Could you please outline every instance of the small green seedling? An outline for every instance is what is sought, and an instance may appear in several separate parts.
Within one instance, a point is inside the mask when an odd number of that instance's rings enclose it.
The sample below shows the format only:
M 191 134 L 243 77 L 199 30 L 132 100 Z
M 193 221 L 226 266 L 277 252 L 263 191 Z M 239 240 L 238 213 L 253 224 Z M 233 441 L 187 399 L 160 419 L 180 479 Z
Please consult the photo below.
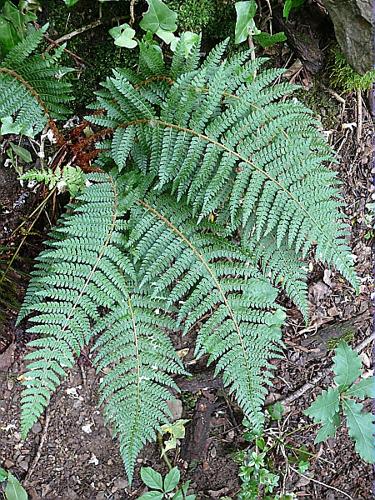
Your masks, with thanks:
M 188 492 L 190 481 L 184 482 L 180 488 L 177 487 L 180 481 L 180 470 L 176 467 L 172 468 L 167 474 L 164 479 L 161 474 L 150 467 L 141 467 L 141 476 L 143 483 L 151 490 L 141 496 L 139 500 L 161 500 L 165 499 L 180 500 L 195 500 L 196 495 L 192 494 L 188 494 Z
M 341 341 L 335 350 L 334 363 L 334 379 L 335 385 L 322 392 L 308 409 L 304 413 L 313 419 L 315 423 L 322 424 L 315 439 L 315 443 L 323 442 L 328 438 L 334 436 L 341 423 L 342 414 L 344 415 L 349 432 L 355 443 L 355 449 L 362 459 L 371 464 L 375 463 L 375 416 L 371 413 L 363 412 L 363 404 L 356 402 L 355 398 L 359 400 L 375 397 L 375 377 L 362 378 L 356 383 L 357 379 L 362 375 L 362 363 L 359 356 L 345 341 Z
M 163 457 L 167 451 L 174 449 L 180 444 L 180 440 L 185 437 L 185 424 L 189 422 L 189 420 L 183 419 L 179 419 L 173 423 L 164 424 L 161 428 L 162 435 L 167 434 L 169 435 L 169 438 L 165 441 L 162 452 Z
M 12 474 L 4 469 L 0 467 L 0 495 L 2 491 L 6 500 L 28 500 L 28 496 L 25 490 L 20 483 L 16 477 Z
M 82 170 L 78 167 L 67 165 L 62 169 L 59 167 L 54 170 L 48 169 L 44 170 L 38 169 L 32 169 L 20 176 L 20 180 L 34 181 L 39 183 L 43 183 L 51 190 L 56 187 L 59 193 L 69 192 L 72 197 L 75 197 L 83 188 L 85 184 L 85 179 Z

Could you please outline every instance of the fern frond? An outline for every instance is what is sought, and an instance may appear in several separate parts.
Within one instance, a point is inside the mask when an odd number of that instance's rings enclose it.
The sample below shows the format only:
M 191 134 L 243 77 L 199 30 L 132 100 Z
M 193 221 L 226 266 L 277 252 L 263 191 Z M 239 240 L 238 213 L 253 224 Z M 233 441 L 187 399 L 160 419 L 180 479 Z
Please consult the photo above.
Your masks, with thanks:
M 46 124 L 48 119 L 61 119 L 66 117 L 68 112 L 66 105 L 72 98 L 70 84 L 61 80 L 62 75 L 69 70 L 60 66 L 55 58 L 38 54 L 32 55 L 43 39 L 43 30 L 34 30 L 21 42 L 14 47 L 0 65 L 0 120 L 11 119 L 14 130 L 20 133 L 26 133 L 30 135 L 34 135 L 42 130 Z
M 48 403 L 50 397 L 65 376 L 66 370 L 71 367 L 84 346 L 92 336 L 91 323 L 99 319 L 99 310 L 104 307 L 111 308 L 122 299 L 124 274 L 133 275 L 131 263 L 121 252 L 123 222 L 120 218 L 119 203 L 116 185 L 110 176 L 98 174 L 89 178 L 92 183 L 77 199 L 78 203 L 72 214 L 65 215 L 55 230 L 46 250 L 40 255 L 38 267 L 31 280 L 24 308 L 21 313 L 21 318 L 33 311 L 38 314 L 30 319 L 35 325 L 28 329 L 28 333 L 38 337 L 27 344 L 34 350 L 25 357 L 29 362 L 24 379 L 25 388 L 22 394 L 22 408 L 21 423 L 22 433 L 25 437 Z
M 196 348 L 196 355 L 209 354 L 209 363 L 216 362 L 216 373 L 222 372 L 225 385 L 230 388 L 244 412 L 256 427 L 262 423 L 261 407 L 266 393 L 265 385 L 270 383 L 272 369 L 269 358 L 280 356 L 281 338 L 280 326 L 284 318 L 284 313 L 275 303 L 277 292 L 259 273 L 247 255 L 221 238 L 211 233 L 207 225 L 197 226 L 191 219 L 191 212 L 176 204 L 171 197 L 163 196 L 158 199 L 152 198 L 139 202 L 139 207 L 133 210 L 132 217 L 134 228 L 129 243 L 138 260 L 138 273 L 143 286 L 151 286 L 155 297 L 164 298 L 167 307 L 176 304 L 178 308 L 178 324 L 183 324 L 185 333 L 200 322 Z
M 269 278 L 275 285 L 279 285 L 286 293 L 287 295 L 301 311 L 306 321 L 308 317 L 308 302 L 307 297 L 308 293 L 307 280 L 307 271 L 306 264 L 303 263 L 302 256 L 299 256 L 284 245 L 278 246 L 276 240 L 272 234 L 263 238 L 258 242 L 254 239 L 245 238 L 244 245 L 245 250 L 250 252 L 254 259 L 259 265 L 265 277 Z
M 234 229 L 249 226 L 250 218 L 255 218 L 250 234 L 258 240 L 271 234 L 275 235 L 278 248 L 283 245 L 304 256 L 316 243 L 316 255 L 323 262 L 334 265 L 354 286 L 359 284 L 353 268 L 353 259 L 347 244 L 347 228 L 340 213 L 338 182 L 335 173 L 324 166 L 324 162 L 333 160 L 332 152 L 318 131 L 318 124 L 311 111 L 298 101 L 285 98 L 297 88 L 287 83 L 273 83 L 283 71 L 276 69 L 258 70 L 263 61 L 250 61 L 248 52 L 241 53 L 228 60 L 220 61 L 224 46 L 219 46 L 199 68 L 180 75 L 170 88 L 163 104 L 152 104 L 144 94 L 122 75 L 116 74 L 105 83 L 108 92 L 105 97 L 99 96 L 100 105 L 106 112 L 105 117 L 92 117 L 93 123 L 105 124 L 115 129 L 116 139 L 123 129 L 131 129 L 134 136 L 134 147 L 130 150 L 126 149 L 126 158 L 133 160 L 141 172 L 158 176 L 156 190 L 173 192 L 178 200 L 186 197 L 194 215 L 201 221 L 214 213 L 227 215 L 226 223 Z M 119 165 L 123 166 L 124 156 Z
M 124 293 L 124 299 L 96 325 L 94 333 L 99 336 L 94 348 L 97 353 L 94 362 L 98 371 L 108 369 L 100 385 L 101 401 L 104 405 L 104 416 L 119 440 L 121 454 L 129 480 L 131 483 L 137 456 L 145 444 L 155 440 L 157 431 L 161 425 L 170 419 L 170 413 L 167 402 L 171 397 L 170 389 L 179 390 L 171 375 L 186 373 L 167 334 L 173 331 L 174 322 L 161 312 L 160 301 L 154 300 L 145 294 L 135 292 Z

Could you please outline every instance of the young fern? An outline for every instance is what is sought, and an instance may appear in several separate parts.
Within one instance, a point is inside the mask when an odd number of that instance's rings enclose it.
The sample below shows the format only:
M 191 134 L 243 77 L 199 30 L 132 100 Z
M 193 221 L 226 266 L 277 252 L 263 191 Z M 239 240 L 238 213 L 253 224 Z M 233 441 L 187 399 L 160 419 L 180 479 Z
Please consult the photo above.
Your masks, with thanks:
M 168 337 L 170 333 L 197 331 L 195 356 L 208 355 L 208 363 L 212 363 L 254 427 L 263 425 L 262 406 L 272 374 L 271 359 L 282 355 L 281 327 L 286 315 L 276 301 L 277 291 L 272 284 L 279 284 L 307 317 L 307 290 L 302 258 L 315 246 L 317 258 L 334 265 L 353 285 L 358 286 L 350 251 L 346 241 L 347 230 L 340 212 L 338 184 L 335 174 L 323 165 L 333 154 L 317 130 L 316 120 L 304 105 L 287 97 L 296 87 L 287 83 L 274 83 L 282 71 L 262 68 L 264 60 L 251 60 L 248 51 L 223 60 L 226 43 L 219 44 L 200 65 L 198 44 L 186 50 L 182 36 L 169 67 L 158 50 L 146 43 L 141 43 L 139 72 L 118 68 L 97 94 L 96 113 L 88 119 L 102 128 L 102 153 L 96 164 L 111 173 L 90 176 L 89 185 L 52 233 L 48 246 L 38 259 L 19 318 L 38 313 L 29 332 L 40 336 L 32 342 L 22 402 L 22 425 L 24 435 L 32 427 L 84 345 L 93 339 L 94 364 L 99 372 L 105 371 L 100 390 L 105 416 L 118 439 L 128 478 L 132 479 L 137 455 L 143 445 L 153 439 L 160 425 L 168 418 L 167 401 L 178 388 L 172 376 L 185 373 Z
M 72 100 L 71 84 L 61 80 L 62 76 L 71 69 L 59 66 L 58 60 L 62 54 L 62 50 L 57 50 L 54 56 L 38 54 L 32 55 L 43 40 L 44 29 L 30 31 L 24 40 L 15 46 L 0 63 L 0 121 L 7 123 L 7 130 L 16 133 L 22 133 L 34 136 L 44 128 L 48 120 L 65 118 L 68 114 L 67 103 Z

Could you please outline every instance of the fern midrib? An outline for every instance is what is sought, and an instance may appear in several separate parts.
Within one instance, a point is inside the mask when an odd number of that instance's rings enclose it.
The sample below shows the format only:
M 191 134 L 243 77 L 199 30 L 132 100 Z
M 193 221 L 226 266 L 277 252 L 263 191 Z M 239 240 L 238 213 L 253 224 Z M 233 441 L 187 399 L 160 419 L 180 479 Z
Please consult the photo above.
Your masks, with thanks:
M 320 224 L 290 191 L 272 176 L 267 172 L 245 157 L 216 140 L 206 135 L 185 127 L 154 118 L 150 119 L 146 118 L 142 118 L 125 123 L 120 125 L 120 128 L 125 128 L 139 124 L 154 125 L 159 125 L 162 127 L 174 129 L 183 132 L 188 133 L 218 147 L 239 159 L 241 161 L 251 166 L 256 170 L 261 173 L 272 182 L 277 185 L 280 189 L 288 195 L 288 196 L 313 223 L 319 229 L 326 239 L 326 243 L 334 250 L 335 254 L 338 248 L 331 243 L 331 238 L 325 233 L 324 229 Z
M 136 411 L 133 427 L 130 434 L 130 440 L 132 446 L 134 442 L 134 437 L 136 434 L 136 421 L 140 419 L 141 405 L 141 394 L 140 384 L 141 378 L 141 359 L 139 349 L 138 339 L 137 328 L 136 320 L 132 304 L 130 295 L 128 293 L 128 298 L 127 300 L 129 309 L 131 316 L 131 320 L 132 324 L 134 345 L 136 358 L 136 378 L 137 382 Z
M 142 200 L 138 200 L 138 204 L 142 206 L 147 210 L 152 213 L 164 223 L 168 227 L 188 246 L 201 262 L 211 277 L 221 296 L 235 327 L 236 332 L 240 342 L 248 372 L 250 374 L 250 365 L 249 365 L 247 353 L 241 331 L 232 309 L 222 288 L 216 276 L 202 254 L 198 250 L 191 242 L 175 225 L 159 212 L 144 201 Z

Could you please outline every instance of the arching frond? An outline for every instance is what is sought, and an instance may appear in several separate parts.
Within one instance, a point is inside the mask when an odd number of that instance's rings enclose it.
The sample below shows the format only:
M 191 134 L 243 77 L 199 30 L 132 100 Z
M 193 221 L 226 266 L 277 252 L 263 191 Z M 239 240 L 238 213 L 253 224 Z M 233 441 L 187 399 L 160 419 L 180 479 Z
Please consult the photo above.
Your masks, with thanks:
M 40 255 L 38 267 L 32 278 L 24 307 L 21 313 L 21 319 L 32 311 L 38 314 L 30 319 L 35 325 L 27 329 L 30 335 L 38 336 L 28 344 L 34 350 L 25 357 L 29 361 L 24 379 L 25 388 L 22 394 L 22 413 L 21 418 L 22 432 L 25 436 L 48 404 L 50 397 L 65 376 L 67 368 L 71 367 L 85 345 L 92 336 L 91 324 L 99 319 L 99 309 L 105 307 L 110 308 L 122 300 L 123 274 L 134 275 L 130 261 L 121 252 L 121 231 L 123 223 L 120 219 L 118 193 L 114 182 L 108 175 L 96 175 L 91 177 L 92 184 L 78 199 L 78 203 L 72 214 L 66 215 L 56 228 L 46 250 Z
M 273 83 L 283 72 L 277 69 L 259 70 L 263 60 L 250 61 L 248 52 L 243 52 L 225 61 L 220 60 L 224 47 L 218 47 L 198 69 L 179 75 L 161 102 L 152 102 L 145 93 L 122 74 L 116 73 L 104 83 L 107 93 L 98 95 L 98 101 L 106 115 L 92 118 L 92 122 L 114 128 L 113 144 L 119 141 L 119 137 L 132 138 L 133 148 L 124 147 L 125 154 L 114 158 L 120 168 L 130 157 L 142 173 L 148 172 L 157 176 L 156 189 L 173 193 L 177 200 L 186 197 L 194 215 L 201 221 L 214 213 L 227 216 L 225 223 L 234 229 L 248 228 L 252 219 L 251 236 L 258 241 L 271 234 L 275 235 L 277 247 L 285 246 L 304 256 L 315 244 L 317 258 L 336 267 L 354 286 L 358 284 L 353 267 L 353 259 L 347 244 L 347 228 L 340 213 L 338 182 L 335 173 L 324 166 L 324 162 L 333 160 L 332 152 L 320 134 L 318 124 L 311 111 L 298 101 L 286 97 L 297 88 L 287 83 Z
M 185 332 L 199 323 L 196 351 L 197 355 L 209 354 L 209 363 L 216 362 L 216 373 L 222 373 L 224 382 L 235 396 L 242 409 L 256 427 L 262 423 L 261 407 L 266 393 L 266 385 L 270 382 L 272 367 L 268 359 L 279 356 L 281 343 L 281 327 L 285 314 L 275 303 L 277 292 L 259 273 L 247 255 L 212 233 L 207 226 L 198 226 L 192 221 L 190 212 L 174 202 L 170 196 L 140 201 L 138 208 L 134 209 L 132 215 L 134 226 L 129 245 L 134 251 L 138 260 L 137 270 L 143 286 L 151 287 L 155 297 L 161 297 L 169 306 L 176 304 L 178 311 L 178 324 L 182 324 Z

